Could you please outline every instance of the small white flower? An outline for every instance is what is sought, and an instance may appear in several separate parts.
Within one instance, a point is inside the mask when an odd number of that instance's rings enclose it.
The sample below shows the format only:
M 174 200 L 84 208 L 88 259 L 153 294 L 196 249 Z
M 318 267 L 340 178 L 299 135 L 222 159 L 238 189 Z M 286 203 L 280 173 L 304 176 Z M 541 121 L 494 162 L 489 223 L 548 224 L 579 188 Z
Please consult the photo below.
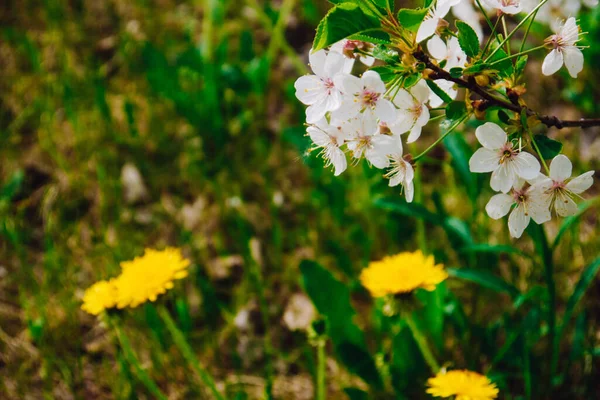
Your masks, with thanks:
M 517 14 L 522 11 L 521 0 L 483 0 L 489 6 L 502 12 L 502 13 L 512 15 Z
M 464 67 L 467 62 L 467 56 L 460 46 L 458 39 L 454 37 L 450 38 L 446 44 L 439 36 L 435 36 L 427 42 L 427 47 L 429 52 L 433 58 L 440 62 L 445 61 L 444 70 L 449 71 L 453 68 L 458 67 Z M 454 83 L 446 80 L 436 80 L 436 84 L 454 100 L 459 92 L 454 87 Z M 445 102 L 431 90 L 430 97 L 430 105 L 433 107 L 439 107 Z
M 345 63 L 344 72 L 351 73 L 355 60 L 359 60 L 363 64 L 369 67 L 374 66 L 375 58 L 369 55 L 364 54 L 372 49 L 373 45 L 371 43 L 355 40 L 344 39 L 331 46 L 331 50 L 341 54 L 345 56 Z
M 384 176 L 389 179 L 389 186 L 393 187 L 401 185 L 405 194 L 407 202 L 411 203 L 414 198 L 414 170 L 412 165 L 403 158 L 403 148 L 399 137 L 395 139 L 400 143 L 395 145 L 396 151 L 390 155 L 390 171 Z
M 431 6 L 419 28 L 416 38 L 417 43 L 421 42 L 435 34 L 438 27 L 443 19 L 448 13 L 451 7 L 460 3 L 463 0 L 438 0 L 436 6 Z
M 334 52 L 325 53 L 325 49 L 309 54 L 310 65 L 315 75 L 308 75 L 298 78 L 295 83 L 296 97 L 303 103 L 309 106 L 306 111 L 306 118 L 308 123 L 315 123 L 324 117 L 326 113 L 338 109 L 342 103 L 342 95 L 339 89 L 334 82 L 334 78 L 343 71 L 344 65 L 344 58 L 341 54 Z
M 571 17 L 566 22 L 558 31 L 556 34 L 546 39 L 546 43 L 554 48 L 545 59 L 542 68 L 543 74 L 547 76 L 554 74 L 565 64 L 570 74 L 573 78 L 577 78 L 578 74 L 583 70 L 584 61 L 583 52 L 575 45 L 579 38 L 579 30 L 575 18 Z
M 496 220 L 501 218 L 508 214 L 512 206 L 516 205 L 509 217 L 508 223 L 510 235 L 515 238 L 520 238 L 532 218 L 538 224 L 543 224 L 551 219 L 551 215 L 549 209 L 549 204 L 535 191 L 531 187 L 523 188 L 525 182 L 520 182 L 510 195 L 502 193 L 496 195 L 492 197 L 486 206 L 486 212 L 491 218 Z
M 393 122 L 396 118 L 396 110 L 392 103 L 384 97 L 386 91 L 386 87 L 379 74 L 375 71 L 370 70 L 364 73 L 361 78 L 350 75 L 342 74 L 338 74 L 334 79 L 336 87 L 340 87 L 344 94 L 341 107 L 335 113 L 335 117 L 344 120 L 351 118 L 362 112 L 370 115 L 373 119 L 378 118 L 382 121 L 388 123 Z
M 564 217 L 575 215 L 579 211 L 574 199 L 592 186 L 594 171 L 589 171 L 575 178 L 571 179 L 572 171 L 572 163 L 565 155 L 558 155 L 553 160 L 550 166 L 550 177 L 542 176 L 533 183 L 533 189 L 539 192 L 546 202 L 553 207 L 558 215 Z
M 316 147 L 322 149 L 320 154 L 326 162 L 326 167 L 333 165 L 335 170 L 334 175 L 338 176 L 346 170 L 347 166 L 346 156 L 340 147 L 345 143 L 346 135 L 339 126 L 327 124 L 327 122 L 324 118 L 318 122 L 318 123 L 307 128 L 307 132 Z
M 406 142 L 411 143 L 417 140 L 420 136 L 423 128 L 429 121 L 430 117 L 430 113 L 426 103 L 429 98 L 430 92 L 429 88 L 424 81 L 419 81 L 409 92 L 405 89 L 401 89 L 394 95 L 393 102 L 398 108 L 398 117 L 394 123 L 388 125 L 393 134 L 401 134 L 411 131 Z
M 348 121 L 342 124 L 341 129 L 348 138 L 347 146 L 353 153 L 353 157 L 358 160 L 364 156 L 372 165 L 379 169 L 383 169 L 389 167 L 389 161 L 388 156 L 394 152 L 395 148 L 398 144 L 394 137 L 387 135 L 378 133 L 378 125 L 376 120 L 366 113 L 364 113 L 359 116 Z
M 497 125 L 493 123 L 487 123 L 476 129 L 476 137 L 483 147 L 477 150 L 470 159 L 469 164 L 471 172 L 480 173 L 492 172 L 491 185 L 492 189 L 506 193 L 515 185 L 519 177 L 526 180 L 530 180 L 535 178 L 539 175 L 540 169 L 540 164 L 534 156 L 526 152 L 522 152 L 512 143 L 507 141 L 507 134 Z

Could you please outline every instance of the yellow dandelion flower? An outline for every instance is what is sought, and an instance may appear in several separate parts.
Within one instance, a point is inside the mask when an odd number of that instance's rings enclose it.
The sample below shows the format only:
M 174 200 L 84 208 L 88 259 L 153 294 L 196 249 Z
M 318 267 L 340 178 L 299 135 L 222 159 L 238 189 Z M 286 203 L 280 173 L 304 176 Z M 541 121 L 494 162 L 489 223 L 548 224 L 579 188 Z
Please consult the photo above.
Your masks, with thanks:
M 179 248 L 167 248 L 162 251 L 147 249 L 142 257 L 136 257 L 134 260 L 121 263 L 122 271 L 121 275 L 115 279 L 115 283 L 117 290 L 117 307 L 120 308 L 130 307 L 134 308 L 147 301 L 155 301 L 159 295 L 174 287 L 174 280 L 186 277 L 188 273 L 187 269 L 190 264 L 190 260 L 184 259 Z
M 491 400 L 497 398 L 499 391 L 495 385 L 487 377 L 472 371 L 464 370 L 455 370 L 451 371 L 438 373 L 435 377 L 429 379 L 427 392 L 433 396 L 446 398 L 454 396 L 454 400 Z
M 86 290 L 83 297 L 83 303 L 81 308 L 88 313 L 94 315 L 98 315 L 106 309 L 114 307 L 116 305 L 117 295 L 114 280 L 102 281 L 97 282 Z
M 394 256 L 389 256 L 379 261 L 371 262 L 367 268 L 363 270 L 360 276 L 360 280 L 364 287 L 368 289 L 374 297 L 383 297 L 390 294 L 410 293 L 419 287 L 429 291 L 434 290 L 436 286 L 448 277 L 442 265 L 436 265 L 433 256 L 426 257 L 420 250 L 415 252 L 404 252 Z

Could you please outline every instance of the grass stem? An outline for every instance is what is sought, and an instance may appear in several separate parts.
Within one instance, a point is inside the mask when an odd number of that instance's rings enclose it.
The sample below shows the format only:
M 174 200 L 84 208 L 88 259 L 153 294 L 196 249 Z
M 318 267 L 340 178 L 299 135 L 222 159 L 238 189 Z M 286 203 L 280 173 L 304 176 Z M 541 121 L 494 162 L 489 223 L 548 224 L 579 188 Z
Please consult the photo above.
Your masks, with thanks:
M 193 350 L 182 332 L 177 326 L 175 322 L 172 318 L 168 310 L 162 305 L 159 305 L 157 311 L 170 333 L 175 344 L 181 352 L 188 364 L 196 374 L 210 390 L 214 398 L 220 400 L 225 400 L 225 399 L 218 390 L 213 378 L 201 365 Z

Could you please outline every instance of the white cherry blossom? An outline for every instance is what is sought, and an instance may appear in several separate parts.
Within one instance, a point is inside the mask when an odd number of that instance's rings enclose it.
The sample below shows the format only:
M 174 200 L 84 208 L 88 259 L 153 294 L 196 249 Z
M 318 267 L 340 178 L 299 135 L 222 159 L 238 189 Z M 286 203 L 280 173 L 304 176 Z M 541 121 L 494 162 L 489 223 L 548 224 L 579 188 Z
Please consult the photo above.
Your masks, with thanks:
M 417 140 L 420 136 L 423 128 L 429 121 L 430 117 L 430 113 L 426 104 L 430 95 L 430 90 L 424 81 L 420 80 L 410 91 L 401 88 L 394 96 L 393 101 L 398 109 L 398 118 L 393 123 L 388 125 L 393 134 L 401 134 L 410 132 L 406 143 L 411 143 Z
M 521 12 L 523 8 L 520 0 L 484 0 L 485 3 L 490 7 L 498 10 L 505 14 L 513 15 Z
M 554 48 L 545 59 L 543 63 L 542 70 L 544 75 L 548 76 L 557 72 L 564 64 L 573 78 L 577 78 L 578 74 L 583 70 L 584 60 L 583 53 L 576 45 L 580 35 L 578 27 L 575 18 L 571 17 L 566 22 L 558 31 L 556 34 L 546 39 L 546 43 Z
M 531 186 L 524 188 L 525 181 L 520 181 L 510 194 L 501 193 L 492 197 L 486 206 L 486 212 L 491 218 L 496 220 L 501 218 L 509 213 L 513 205 L 517 205 L 510 214 L 508 221 L 510 235 L 515 238 L 520 238 L 532 219 L 538 224 L 543 224 L 551 219 L 551 215 L 549 209 L 549 205 Z
M 326 167 L 333 165 L 335 176 L 338 176 L 346 170 L 347 166 L 346 156 L 340 147 L 345 143 L 346 136 L 339 124 L 328 124 L 324 118 L 317 123 L 308 127 L 307 132 L 317 149 L 321 149 L 320 155 L 326 162 Z
M 340 108 L 335 113 L 335 117 L 343 120 L 351 118 L 362 112 L 370 115 L 373 119 L 378 118 L 382 121 L 388 123 L 393 122 L 396 118 L 396 110 L 392 102 L 385 98 L 386 87 L 379 74 L 375 71 L 370 70 L 364 73 L 361 78 L 355 76 L 343 74 L 338 74 L 334 79 L 335 86 L 341 88 L 344 94 Z
M 501 127 L 493 123 L 488 122 L 476 129 L 476 137 L 483 147 L 477 150 L 470 159 L 469 164 L 471 172 L 480 173 L 492 172 L 491 185 L 492 189 L 506 193 L 517 183 L 517 178 L 528 180 L 536 178 L 540 171 L 540 164 L 534 156 L 528 153 L 523 152 L 512 143 L 507 141 L 507 135 Z
M 396 149 L 389 157 L 390 163 L 390 171 L 384 176 L 389 179 L 389 186 L 394 187 L 402 184 L 402 186 L 407 202 L 411 203 L 414 198 L 414 170 L 412 165 L 403 158 L 403 150 L 400 138 L 396 138 L 397 142 Z
M 558 155 L 553 160 L 550 166 L 550 177 L 542 176 L 533 183 L 533 189 L 556 211 L 557 215 L 565 217 L 574 215 L 579 211 L 574 199 L 592 186 L 594 171 L 589 171 L 575 178 L 571 179 L 572 173 L 572 163 L 565 155 Z
M 426 15 L 417 32 L 416 41 L 419 43 L 434 35 L 440 23 L 449 12 L 451 7 L 460 3 L 463 0 L 438 0 L 434 6 L 431 6 Z
M 440 62 L 445 61 L 444 70 L 449 71 L 453 68 L 458 67 L 465 67 L 467 60 L 467 56 L 460 46 L 458 39 L 454 37 L 451 37 L 446 44 L 439 36 L 433 36 L 427 43 L 427 48 L 431 56 Z M 436 80 L 436 84 L 454 100 L 459 92 L 454 87 L 454 83 L 446 80 Z M 430 95 L 430 105 L 433 107 L 439 107 L 445 102 L 431 90 Z
M 342 94 L 333 79 L 343 71 L 345 59 L 340 53 L 332 52 L 327 53 L 324 49 L 316 52 L 311 52 L 309 56 L 310 64 L 315 75 L 306 75 L 299 78 L 295 81 L 296 97 L 303 103 L 309 106 L 306 111 L 306 118 L 308 123 L 315 123 L 324 117 L 326 113 L 336 110 L 342 105 Z
M 388 156 L 393 153 L 396 149 L 398 142 L 394 137 L 379 133 L 378 122 L 367 113 L 363 113 L 357 117 L 351 119 L 345 122 L 340 127 L 348 139 L 347 145 L 348 149 L 352 151 L 354 158 L 358 160 L 364 156 L 372 165 L 379 169 L 383 169 L 389 167 L 389 161 Z

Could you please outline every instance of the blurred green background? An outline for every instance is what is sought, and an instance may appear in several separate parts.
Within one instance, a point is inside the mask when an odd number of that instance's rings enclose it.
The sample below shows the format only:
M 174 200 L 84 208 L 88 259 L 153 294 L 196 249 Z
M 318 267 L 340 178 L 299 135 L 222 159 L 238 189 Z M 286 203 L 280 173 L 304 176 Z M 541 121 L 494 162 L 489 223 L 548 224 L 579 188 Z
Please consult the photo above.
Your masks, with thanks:
M 526 237 L 511 243 L 505 221 L 491 221 L 482 210 L 490 195 L 487 182 L 464 169 L 474 146 L 472 129 L 450 136 L 419 170 L 417 202 L 408 207 L 377 170 L 362 163 L 337 178 L 310 149 L 304 133 L 304 108 L 294 97 L 293 82 L 308 70 L 307 56 L 316 26 L 330 5 L 323 0 L 244 1 L 104 0 L 3 0 L 0 13 L 0 399 L 37 399 L 148 398 L 104 325 L 80 310 L 82 292 L 95 281 L 117 275 L 120 262 L 140 255 L 145 247 L 179 246 L 194 264 L 189 278 L 178 283 L 165 300 L 199 356 L 232 399 L 262 398 L 266 376 L 272 371 L 276 399 L 312 399 L 315 356 L 304 331 L 312 313 L 301 282 L 300 260 L 315 259 L 349 288 L 357 314 L 353 321 L 366 331 L 371 352 L 383 360 L 388 346 L 404 346 L 405 359 L 395 360 L 390 375 L 398 394 L 389 398 L 421 398 L 428 373 L 409 336 L 403 343 L 387 343 L 384 317 L 371 311 L 369 299 L 356 277 L 369 261 L 403 250 L 423 249 L 448 266 L 482 270 L 491 277 L 483 286 L 453 279 L 425 300 L 424 321 L 444 362 L 477 370 L 490 365 L 506 399 L 542 393 L 547 334 L 544 271 L 535 242 Z M 568 339 L 560 349 L 560 370 L 556 392 L 575 399 L 598 395 L 600 284 L 591 280 L 586 298 L 578 305 L 575 324 L 566 330 Z M 201 394 L 151 306 L 126 312 L 125 327 L 143 364 L 171 399 L 196 398 Z M 597 202 L 584 204 L 584 212 L 567 223 L 556 220 L 546 226 L 551 240 L 560 232 L 561 240 L 553 250 L 559 311 L 563 312 L 584 267 L 599 255 Z M 539 60 L 532 62 L 528 99 L 534 109 L 566 117 L 599 116 L 598 94 L 600 47 L 586 50 L 587 69 L 576 82 L 554 78 L 539 81 Z M 551 131 L 551 137 L 561 137 L 578 173 L 600 168 L 600 130 Z M 343 387 L 366 387 L 330 351 L 328 378 L 330 398 L 346 398 Z M 595 10 L 581 17 L 591 43 L 597 43 L 599 12 Z M 427 146 L 439 132 L 433 125 L 418 146 Z M 334 298 L 338 292 L 324 285 L 320 289 Z M 591 199 L 600 192 L 597 183 L 587 194 Z M 542 41 L 546 32 L 540 26 L 535 40 Z M 248 272 L 257 265 L 263 278 Z

